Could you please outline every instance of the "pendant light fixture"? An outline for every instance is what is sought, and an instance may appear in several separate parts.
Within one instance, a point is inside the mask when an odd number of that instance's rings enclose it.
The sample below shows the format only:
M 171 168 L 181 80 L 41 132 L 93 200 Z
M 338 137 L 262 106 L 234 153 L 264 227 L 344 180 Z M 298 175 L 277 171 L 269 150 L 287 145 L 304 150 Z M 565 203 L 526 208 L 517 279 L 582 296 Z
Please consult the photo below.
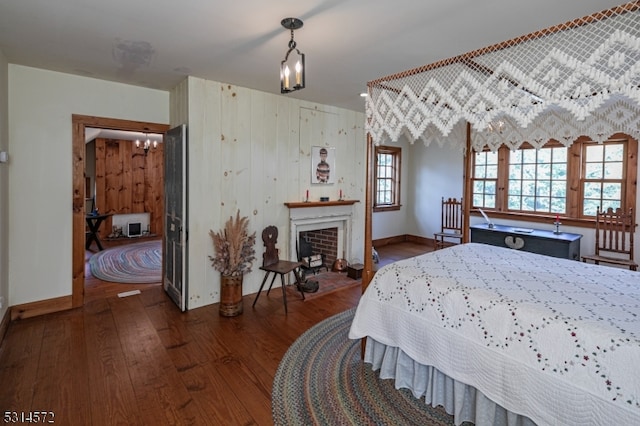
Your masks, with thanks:
M 156 148 L 158 143 L 155 139 L 153 142 L 152 142 L 148 134 L 145 134 L 146 138 L 146 139 L 142 145 L 140 142 L 140 140 L 136 140 L 135 144 L 137 148 L 141 148 L 144 150 L 144 154 L 146 157 L 149 151 L 151 147 Z
M 287 93 L 299 90 L 305 88 L 305 55 L 298 50 L 294 38 L 294 30 L 300 29 L 303 25 L 302 19 L 294 18 L 286 18 L 281 21 L 281 25 L 286 29 L 289 29 L 291 33 L 291 38 L 288 44 L 288 50 L 283 61 L 281 61 L 280 72 L 281 93 Z M 292 54 L 294 50 L 296 54 Z

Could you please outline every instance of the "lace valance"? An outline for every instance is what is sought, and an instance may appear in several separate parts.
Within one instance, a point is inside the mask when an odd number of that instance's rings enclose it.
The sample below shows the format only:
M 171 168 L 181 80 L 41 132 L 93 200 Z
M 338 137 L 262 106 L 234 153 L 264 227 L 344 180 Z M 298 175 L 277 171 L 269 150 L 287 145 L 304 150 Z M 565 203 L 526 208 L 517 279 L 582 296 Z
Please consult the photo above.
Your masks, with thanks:
M 552 138 L 569 145 L 580 135 L 586 135 L 599 142 L 614 134 L 622 131 L 637 139 L 640 132 L 640 1 L 634 1 L 620 6 L 541 31 L 437 63 L 376 80 L 368 83 L 369 95 L 366 102 L 367 130 L 377 145 L 388 140 L 394 141 L 404 134 L 411 142 L 422 138 L 427 144 L 434 140 L 441 144 L 451 143 L 464 145 L 465 137 L 459 138 L 460 129 L 467 121 L 473 126 L 472 139 L 474 147 L 488 146 L 495 150 L 502 142 L 514 149 L 526 141 L 537 147 Z M 501 131 L 495 131 L 497 122 Z

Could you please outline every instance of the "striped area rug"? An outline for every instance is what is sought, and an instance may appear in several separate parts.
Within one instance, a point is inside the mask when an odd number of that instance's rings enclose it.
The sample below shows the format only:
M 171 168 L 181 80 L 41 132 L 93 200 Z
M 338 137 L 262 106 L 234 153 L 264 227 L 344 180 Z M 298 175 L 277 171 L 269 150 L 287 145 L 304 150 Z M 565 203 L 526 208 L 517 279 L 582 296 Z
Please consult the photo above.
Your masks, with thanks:
M 104 281 L 123 283 L 158 283 L 162 281 L 162 240 L 153 240 L 124 245 L 107 249 L 94 254 L 89 261 L 90 272 L 93 276 Z
M 382 380 L 360 358 L 360 341 L 348 340 L 348 332 L 356 309 L 352 309 L 322 321 L 307 331 L 296 340 L 283 357 L 276 372 L 272 393 L 272 412 L 275 425 L 436 425 L 453 425 L 453 417 L 446 414 L 442 408 L 434 408 L 417 399 L 407 389 L 395 390 L 392 380 Z

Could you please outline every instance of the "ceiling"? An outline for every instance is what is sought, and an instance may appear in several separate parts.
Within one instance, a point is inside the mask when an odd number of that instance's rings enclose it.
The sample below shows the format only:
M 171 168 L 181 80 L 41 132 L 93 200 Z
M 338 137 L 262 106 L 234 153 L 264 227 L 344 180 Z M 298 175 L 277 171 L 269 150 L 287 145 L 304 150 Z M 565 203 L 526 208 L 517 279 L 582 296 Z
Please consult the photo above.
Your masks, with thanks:
M 11 63 L 164 90 L 173 88 L 188 75 L 279 94 L 279 65 L 286 52 L 291 33 L 279 24 L 285 17 L 299 17 L 305 25 L 294 33 L 298 47 L 306 56 L 306 88 L 285 96 L 364 112 L 364 100 L 358 95 L 365 90 L 368 81 L 458 55 L 622 4 L 622 0 L 583 0 L 577 1 L 531 0 L 281 0 L 277 1 L 251 0 L 222 1 L 184 0 L 178 2 L 166 0 L 5 0 L 0 3 L 0 49 Z
M 128 131 L 112 129 L 103 129 L 99 128 L 85 127 L 85 144 L 97 138 L 121 140 L 140 141 L 142 144 L 147 138 L 150 142 L 163 143 L 163 134 L 147 133 L 132 131 Z

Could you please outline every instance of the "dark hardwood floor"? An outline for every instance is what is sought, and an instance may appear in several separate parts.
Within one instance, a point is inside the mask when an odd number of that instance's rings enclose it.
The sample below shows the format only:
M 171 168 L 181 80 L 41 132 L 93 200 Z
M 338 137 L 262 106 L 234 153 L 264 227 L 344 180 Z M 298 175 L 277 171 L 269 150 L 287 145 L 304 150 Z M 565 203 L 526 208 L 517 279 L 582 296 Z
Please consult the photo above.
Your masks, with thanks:
M 244 296 L 244 313 L 236 318 L 220 317 L 217 304 L 181 313 L 166 296 L 160 285 L 136 285 L 110 284 L 88 277 L 84 308 L 11 322 L 0 350 L 0 408 L 3 415 L 8 411 L 19 417 L 33 411 L 53 413 L 55 425 L 108 425 L 195 424 L 228 425 L 271 424 L 271 387 L 280 359 L 299 335 L 321 320 L 357 305 L 360 294 L 360 287 L 352 287 L 308 301 L 288 298 L 289 313 L 285 316 L 280 291 L 261 296 L 255 308 L 251 307 L 255 295 Z M 380 265 L 427 251 L 432 248 L 414 244 L 399 244 L 379 248 Z M 124 289 L 140 289 L 142 294 L 123 298 L 116 297 Z

